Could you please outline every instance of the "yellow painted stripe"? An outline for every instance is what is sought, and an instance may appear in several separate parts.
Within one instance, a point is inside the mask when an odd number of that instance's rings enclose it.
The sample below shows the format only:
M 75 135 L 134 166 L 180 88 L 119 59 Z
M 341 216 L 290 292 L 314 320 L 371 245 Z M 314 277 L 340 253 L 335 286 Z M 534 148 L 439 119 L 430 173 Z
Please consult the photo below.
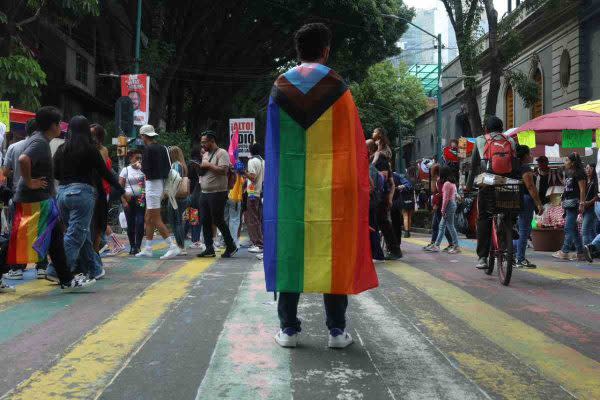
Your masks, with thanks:
M 600 274 L 595 273 L 592 271 L 588 271 L 574 270 L 570 273 L 560 271 L 557 267 L 538 265 L 538 269 L 519 269 L 520 272 L 542 276 L 554 280 L 576 280 L 586 278 L 593 278 L 600 279 Z M 412 244 L 424 246 L 430 243 L 427 241 L 414 238 L 407 238 L 402 240 Z M 474 257 L 477 256 L 475 252 L 469 249 L 461 248 L 461 254 Z
M 405 263 L 393 263 L 387 269 L 429 296 L 444 308 L 505 350 L 515 355 L 528 364 L 533 366 L 550 379 L 560 384 L 580 399 L 600 399 L 600 363 L 558 342 L 536 329 L 489 305 L 457 287 Z
M 10 399 L 53 399 L 76 398 L 93 398 L 100 394 L 124 361 L 151 332 L 153 328 L 169 307 L 186 295 L 195 279 L 210 265 L 211 261 L 198 259 L 187 263 L 177 271 L 155 283 L 113 317 L 86 335 L 48 371 L 38 371 L 17 387 Z
M 332 189 L 333 154 L 332 133 L 332 108 L 329 108 L 306 132 L 306 153 L 305 176 L 306 187 L 312 189 L 305 192 L 305 208 L 304 212 L 305 226 L 304 251 L 304 290 L 308 292 L 327 292 L 331 290 L 332 263 L 332 201 L 331 197 Z

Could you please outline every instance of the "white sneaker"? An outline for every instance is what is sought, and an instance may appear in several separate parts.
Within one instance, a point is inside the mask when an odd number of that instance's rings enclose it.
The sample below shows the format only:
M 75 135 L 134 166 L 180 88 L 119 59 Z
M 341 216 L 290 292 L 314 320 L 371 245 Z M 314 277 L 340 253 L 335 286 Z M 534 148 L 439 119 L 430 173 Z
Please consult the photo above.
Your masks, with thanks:
M 23 280 L 23 275 L 24 275 L 22 270 L 18 269 L 19 270 L 11 270 L 3 275 L 2 277 L 3 279 L 12 280 Z
M 62 289 L 66 291 L 71 291 L 81 289 L 89 286 L 94 284 L 97 281 L 94 279 L 90 279 L 84 275 L 82 274 L 77 274 L 67 286 L 63 286 Z
M 175 257 L 181 254 L 181 249 L 176 245 L 171 245 L 169 248 L 169 249 L 164 255 L 160 257 L 161 260 L 168 259 Z
M 93 278 L 96 280 L 102 279 L 106 274 L 106 272 L 104 268 L 102 268 L 101 272 Z
M 0 280 L 0 293 L 16 292 L 16 288 L 14 286 L 7 284 Z
M 328 345 L 329 348 L 344 348 L 348 346 L 354 342 L 350 334 L 338 328 L 330 329 Z
M 275 341 L 282 347 L 289 348 L 293 348 L 297 346 L 298 340 L 298 332 L 293 328 L 285 328 L 284 330 L 280 330 L 274 337 Z
M 264 250 L 257 246 L 253 246 L 248 249 L 248 252 L 253 253 L 262 253 L 263 251 Z
M 115 248 L 108 253 L 109 256 L 115 256 L 121 253 L 125 252 L 126 249 L 123 247 L 118 247 L 116 248 Z
M 262 253 L 258 253 L 260 254 L 256 254 L 256 258 L 259 260 L 263 260 L 264 258 L 264 254 Z
M 97 253 L 102 254 L 109 250 L 109 246 L 110 245 L 106 244 L 100 249 L 101 250 Z
M 196 242 L 192 243 L 189 247 L 189 248 L 194 249 L 201 249 L 204 244 L 200 242 Z
M 153 257 L 153 253 L 152 248 L 146 247 L 145 248 L 135 255 L 135 257 Z
M 47 274 L 45 269 L 38 268 L 37 270 L 36 268 L 36 275 L 37 279 L 45 279 Z
M 185 256 L 189 255 L 188 254 L 187 250 L 184 246 L 184 248 L 180 248 L 180 251 L 181 249 L 180 255 Z

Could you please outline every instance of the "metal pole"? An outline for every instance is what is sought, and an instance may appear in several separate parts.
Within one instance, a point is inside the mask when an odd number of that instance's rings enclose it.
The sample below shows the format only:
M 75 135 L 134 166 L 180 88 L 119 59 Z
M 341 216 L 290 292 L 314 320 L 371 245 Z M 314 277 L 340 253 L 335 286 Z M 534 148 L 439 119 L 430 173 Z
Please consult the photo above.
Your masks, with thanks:
M 438 163 L 441 159 L 442 151 L 442 90 L 441 86 L 442 64 L 442 43 L 441 34 L 437 34 L 438 58 L 438 80 L 437 103 L 437 124 L 436 128 L 437 138 L 437 149 L 436 153 L 438 158 Z
M 398 155 L 397 168 L 399 173 L 403 174 L 405 171 L 404 165 L 403 146 L 403 138 L 402 140 L 403 133 L 401 127 L 400 121 L 400 117 L 399 113 L 397 117 L 398 133 L 398 144 L 399 148 Z
M 141 31 L 142 7 L 142 0 L 138 0 L 137 15 L 135 46 L 135 73 L 138 74 L 140 69 L 140 53 Z

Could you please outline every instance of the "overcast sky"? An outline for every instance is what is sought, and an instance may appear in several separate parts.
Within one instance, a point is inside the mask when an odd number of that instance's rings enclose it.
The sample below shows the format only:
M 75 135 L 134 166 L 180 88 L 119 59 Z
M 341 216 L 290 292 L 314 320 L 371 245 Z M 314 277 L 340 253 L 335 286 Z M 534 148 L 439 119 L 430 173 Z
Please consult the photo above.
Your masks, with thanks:
M 404 0 L 405 4 L 411 7 L 417 8 L 428 9 L 440 7 L 442 9 L 444 8 L 442 2 L 439 0 Z M 507 10 L 507 0 L 495 0 L 494 2 L 499 15 L 502 16 Z

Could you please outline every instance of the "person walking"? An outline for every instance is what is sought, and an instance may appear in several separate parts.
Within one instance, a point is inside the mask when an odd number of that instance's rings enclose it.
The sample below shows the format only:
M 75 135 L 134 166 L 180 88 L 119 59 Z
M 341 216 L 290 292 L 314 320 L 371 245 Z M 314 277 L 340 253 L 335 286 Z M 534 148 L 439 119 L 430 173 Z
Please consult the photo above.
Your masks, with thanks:
M 167 148 L 157 143 L 156 139 L 158 135 L 152 125 L 145 125 L 140 128 L 140 134 L 145 145 L 142 157 L 142 171 L 146 177 L 145 186 L 146 207 L 145 218 L 145 239 L 142 250 L 134 256 L 139 257 L 153 257 L 152 242 L 156 228 L 168 246 L 167 252 L 159 258 L 168 259 L 178 256 L 182 251 L 170 234 L 169 230 L 162 220 L 161 213 L 161 200 L 164 189 L 164 181 L 168 177 L 170 170 L 169 156 Z
M 596 202 L 598 191 L 598 179 L 595 170 L 596 166 L 594 163 L 586 165 L 585 171 L 587 180 L 586 186 L 582 227 L 582 240 L 584 245 L 587 245 L 591 243 L 597 234 L 596 229 L 597 220 L 594 208 Z
M 213 242 L 213 236 L 212 225 L 216 226 L 221 233 L 227 247 L 221 257 L 228 258 L 232 257 L 238 250 L 233 238 L 224 218 L 224 213 L 225 207 L 228 197 L 228 179 L 227 174 L 230 167 L 230 161 L 228 152 L 217 145 L 215 132 L 209 131 L 203 133 L 201 143 L 205 151 L 202 162 L 200 166 L 200 182 L 202 193 L 200 199 L 200 210 L 204 240 L 206 249 L 196 256 L 201 257 L 216 257 Z
M 139 150 L 131 150 L 128 155 L 129 161 L 129 165 L 123 168 L 119 176 L 119 183 L 124 188 L 129 199 L 122 202 L 127 223 L 127 231 L 130 247 L 129 255 L 134 255 L 140 252 L 144 233 L 144 219 L 146 202 L 145 201 L 145 176 L 142 170 L 142 152 Z
M 455 214 L 457 206 L 456 199 L 457 189 L 455 179 L 455 171 L 450 167 L 447 166 L 440 169 L 440 180 L 442 183 L 442 191 L 441 189 L 442 198 L 440 210 L 441 212 L 442 218 L 439 225 L 438 234 L 434 245 L 429 248 L 428 251 L 433 252 L 439 252 L 441 243 L 447 227 L 452 240 L 448 244 L 452 246 L 448 251 L 449 254 L 455 254 L 460 253 L 460 248 L 458 240 L 458 234 L 455 227 Z
M 259 254 L 263 252 L 262 212 L 262 191 L 264 176 L 264 161 L 261 156 L 262 149 L 259 143 L 255 143 L 250 146 L 250 151 L 251 157 L 248 162 L 248 167 L 245 176 L 248 180 L 247 189 L 247 208 L 245 216 L 245 221 L 252 246 L 247 250 L 251 253 L 255 253 Z
M 176 198 L 177 210 L 172 206 L 171 202 L 168 202 L 168 217 L 177 245 L 181 251 L 181 255 L 188 255 L 185 246 L 185 232 L 183 220 L 183 214 L 187 206 L 187 197 L 185 198 Z M 171 146 L 169 149 L 169 154 L 171 162 L 171 168 L 177 171 L 182 178 L 188 177 L 188 170 L 183 153 L 180 147 L 176 146 Z
M 386 259 L 392 260 L 396 260 L 402 257 L 399 241 L 392 226 L 390 211 L 393 204 L 393 198 L 395 190 L 394 182 L 390 165 L 388 160 L 385 156 L 381 156 L 375 164 L 375 167 L 383 178 L 383 190 L 376 206 L 376 211 L 377 225 L 383 236 L 388 252 Z
M 73 272 L 77 269 L 81 272 L 98 280 L 106 273 L 101 265 L 97 265 L 97 260 L 93 246 L 90 227 L 91 225 L 97 192 L 94 186 L 94 175 L 99 176 L 106 180 L 110 185 L 118 190 L 121 195 L 125 194 L 124 189 L 120 186 L 118 181 L 108 169 L 104 160 L 93 143 L 88 120 L 82 116 L 75 116 L 69 123 L 69 134 L 64 144 L 59 147 L 54 157 L 54 165 L 55 177 L 59 183 L 57 199 L 61 218 L 66 227 L 66 231 L 64 235 L 64 246 L 68 266 Z
M 439 228 L 442 217 L 441 211 L 442 197 L 442 189 L 443 183 L 440 178 L 440 171 L 441 167 L 439 163 L 434 162 L 430 169 L 430 180 L 429 184 L 432 195 L 431 199 L 432 212 L 433 216 L 432 221 L 432 233 L 430 243 L 422 248 L 424 251 L 428 251 L 433 246 L 434 246 L 438 236 Z M 447 228 L 446 227 L 444 234 L 449 244 L 442 251 L 447 252 L 453 247 L 452 238 Z
M 582 214 L 585 210 L 586 182 L 586 176 L 580 156 L 576 153 L 571 153 L 565 161 L 565 170 L 564 191 L 562 197 L 562 204 L 565 214 L 565 236 L 562 249 L 552 254 L 553 257 L 563 260 L 569 260 L 573 261 L 586 259 L 583 253 L 583 245 L 581 236 L 578 228 L 577 221 L 578 214 Z M 576 254 L 569 254 L 570 249 L 575 246 Z
M 200 221 L 200 216 L 199 211 L 200 205 L 201 187 L 199 182 L 200 178 L 198 174 L 198 167 L 201 163 L 203 151 L 201 144 L 197 140 L 193 146 L 191 152 L 191 158 L 188 164 L 188 169 L 190 185 L 190 195 L 188 199 L 188 204 L 186 225 L 191 231 L 191 243 L 190 248 L 204 250 L 204 246 L 201 240 L 202 227 Z
M 403 176 L 396 188 L 400 193 L 400 204 L 402 212 L 403 222 L 404 238 L 410 238 L 410 233 L 412 226 L 412 219 L 415 209 L 415 192 L 413 183 L 409 177 Z
M 369 246 L 369 225 L 368 220 L 369 190 L 368 159 L 358 112 L 348 88 L 341 77 L 325 65 L 330 54 L 331 32 L 324 24 L 314 23 L 302 26 L 293 37 L 301 64 L 278 77 L 274 85 L 268 107 L 265 161 L 264 208 L 264 265 L 267 290 L 279 292 L 278 309 L 280 328 L 274 339 L 282 347 L 296 347 L 302 324 L 296 315 L 301 292 L 323 293 L 330 348 L 343 348 L 353 343 L 353 339 L 346 329 L 346 312 L 348 304 L 348 294 L 355 294 L 379 286 Z
M 523 183 L 521 194 L 522 194 L 522 207 L 519 213 L 517 222 L 518 226 L 519 238 L 513 241 L 514 247 L 516 250 L 516 260 L 515 267 L 520 268 L 535 269 L 536 265 L 530 262 L 526 257 L 526 253 L 527 243 L 532 229 L 531 224 L 534 212 L 541 214 L 543 211 L 543 206 L 539 196 L 538 188 L 536 185 L 534 174 L 529 165 L 532 161 L 529 147 L 522 145 L 516 145 L 516 154 L 520 164 L 519 170 L 516 174 L 516 178 L 522 179 Z
M 27 144 L 19 158 L 19 166 L 21 175 L 14 198 L 15 204 L 15 217 L 13 222 L 7 260 L 10 263 L 18 264 L 38 261 L 45 258 L 48 253 L 52 260 L 61 288 L 66 289 L 77 289 L 86 287 L 95 283 L 95 279 L 87 277 L 83 274 L 74 275 L 69 267 L 64 245 L 63 229 L 59 221 L 59 214 L 56 201 L 53 197 L 55 193 L 54 183 L 53 164 L 49 142 L 61 134 L 60 123 L 62 116 L 59 110 L 53 107 L 41 107 L 36 114 L 36 122 L 39 130 L 27 140 Z

